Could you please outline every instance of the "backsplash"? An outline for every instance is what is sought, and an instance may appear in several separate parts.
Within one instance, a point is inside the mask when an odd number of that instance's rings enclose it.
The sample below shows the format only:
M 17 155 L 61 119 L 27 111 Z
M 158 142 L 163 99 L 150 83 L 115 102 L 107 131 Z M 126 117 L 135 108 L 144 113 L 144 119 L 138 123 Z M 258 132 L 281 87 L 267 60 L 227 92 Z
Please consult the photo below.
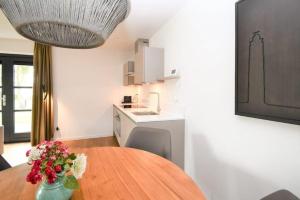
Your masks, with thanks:
M 157 97 L 148 93 L 153 92 L 158 92 L 160 95 L 160 103 L 162 111 L 163 112 L 168 112 L 173 113 L 184 114 L 184 104 L 182 101 L 183 98 L 180 98 L 181 91 L 180 86 L 180 80 L 168 80 L 163 83 L 147 84 L 140 86 L 137 87 L 137 93 L 139 94 L 140 102 L 145 105 L 155 110 L 157 105 Z

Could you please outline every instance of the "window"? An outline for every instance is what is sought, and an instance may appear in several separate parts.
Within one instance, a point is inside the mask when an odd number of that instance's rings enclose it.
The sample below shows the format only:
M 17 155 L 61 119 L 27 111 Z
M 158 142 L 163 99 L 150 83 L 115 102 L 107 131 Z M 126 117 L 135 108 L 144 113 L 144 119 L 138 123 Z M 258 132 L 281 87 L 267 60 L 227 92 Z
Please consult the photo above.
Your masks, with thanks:
M 34 77 L 34 73 L 33 60 L 32 56 L 16 55 L 12 55 L 0 54 L 0 84 L 0 95 L 1 99 L 0 112 L 1 122 L 4 126 L 4 138 L 5 142 L 11 142 L 28 141 L 30 140 L 32 108 L 33 83 Z

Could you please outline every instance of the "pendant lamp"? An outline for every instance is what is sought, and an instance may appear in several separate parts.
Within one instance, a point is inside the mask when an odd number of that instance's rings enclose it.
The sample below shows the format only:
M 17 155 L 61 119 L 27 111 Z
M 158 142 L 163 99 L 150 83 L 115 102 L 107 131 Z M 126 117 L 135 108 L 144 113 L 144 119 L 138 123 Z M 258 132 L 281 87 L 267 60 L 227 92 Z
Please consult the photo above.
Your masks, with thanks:
M 90 48 L 101 46 L 119 24 L 128 16 L 130 8 L 130 4 L 129 0 L 0 0 L 0 7 L 16 31 L 24 37 L 40 43 L 61 47 L 81 49 Z

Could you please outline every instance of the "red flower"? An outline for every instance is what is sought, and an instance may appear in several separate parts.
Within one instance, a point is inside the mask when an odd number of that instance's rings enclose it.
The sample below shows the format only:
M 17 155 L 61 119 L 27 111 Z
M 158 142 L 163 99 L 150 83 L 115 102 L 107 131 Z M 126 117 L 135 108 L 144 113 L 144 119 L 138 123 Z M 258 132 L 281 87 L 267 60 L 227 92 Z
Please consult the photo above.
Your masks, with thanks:
M 53 141 L 46 141 L 46 147 L 51 148 L 53 148 L 51 147 L 55 144 L 54 143 Z
M 54 144 L 58 146 L 62 145 L 63 143 L 60 141 L 55 141 Z
M 32 184 L 36 184 L 37 182 L 42 180 L 42 176 L 39 172 L 39 171 L 32 170 L 27 176 L 26 179 L 27 182 L 31 182 Z
M 56 181 L 57 177 L 56 173 L 53 171 L 48 175 L 47 176 L 47 180 L 48 184 L 52 184 Z
M 67 153 L 63 153 L 63 157 L 66 158 L 70 155 Z
M 26 153 L 26 157 L 28 157 L 31 151 L 32 150 L 28 150 Z
M 61 165 L 56 165 L 58 166 L 54 166 L 56 167 L 54 168 L 57 173 L 59 173 L 63 170 L 62 169 Z
M 52 184 L 56 181 L 57 177 L 56 172 L 54 170 L 49 167 L 48 166 L 45 170 L 45 173 L 47 178 L 47 182 L 50 184 Z
M 34 162 L 34 167 L 39 167 L 41 164 L 42 163 L 41 160 L 37 160 L 35 161 Z
M 51 174 L 53 171 L 50 167 L 48 167 L 45 169 L 45 173 L 47 176 Z
M 49 158 L 54 161 L 55 159 L 56 161 L 56 157 L 57 156 L 53 155 Z
M 47 162 L 47 166 L 50 167 L 53 165 L 53 160 L 52 162 L 51 160 Z
M 35 185 L 38 181 L 42 181 L 43 176 L 49 184 L 50 184 L 54 183 L 57 179 L 57 174 L 62 172 L 63 170 L 63 166 L 67 161 L 69 154 L 67 146 L 65 146 L 62 142 L 58 141 L 45 141 L 36 146 L 38 149 L 42 150 L 42 155 L 41 155 L 39 160 L 34 160 L 27 164 L 33 165 L 30 172 L 25 179 Z M 55 164 L 58 159 L 62 161 L 62 163 L 58 165 Z M 30 157 L 30 150 L 26 152 L 26 156 Z
M 44 153 L 41 155 L 41 159 L 45 159 L 46 157 L 46 153 Z

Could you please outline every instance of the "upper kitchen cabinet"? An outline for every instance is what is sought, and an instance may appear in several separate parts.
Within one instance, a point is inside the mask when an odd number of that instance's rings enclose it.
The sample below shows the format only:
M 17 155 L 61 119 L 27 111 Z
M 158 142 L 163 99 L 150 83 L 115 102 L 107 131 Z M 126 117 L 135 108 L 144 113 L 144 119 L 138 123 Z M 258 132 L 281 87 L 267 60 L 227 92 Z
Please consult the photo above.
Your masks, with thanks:
M 124 86 L 133 85 L 135 84 L 134 79 L 135 73 L 134 62 L 132 61 L 128 61 L 130 62 L 125 63 L 123 67 L 123 84 Z
M 134 83 L 137 84 L 152 83 L 156 82 L 164 77 L 164 49 L 161 48 L 157 48 L 149 47 L 149 41 L 144 39 L 138 39 L 135 45 L 135 74 Z

